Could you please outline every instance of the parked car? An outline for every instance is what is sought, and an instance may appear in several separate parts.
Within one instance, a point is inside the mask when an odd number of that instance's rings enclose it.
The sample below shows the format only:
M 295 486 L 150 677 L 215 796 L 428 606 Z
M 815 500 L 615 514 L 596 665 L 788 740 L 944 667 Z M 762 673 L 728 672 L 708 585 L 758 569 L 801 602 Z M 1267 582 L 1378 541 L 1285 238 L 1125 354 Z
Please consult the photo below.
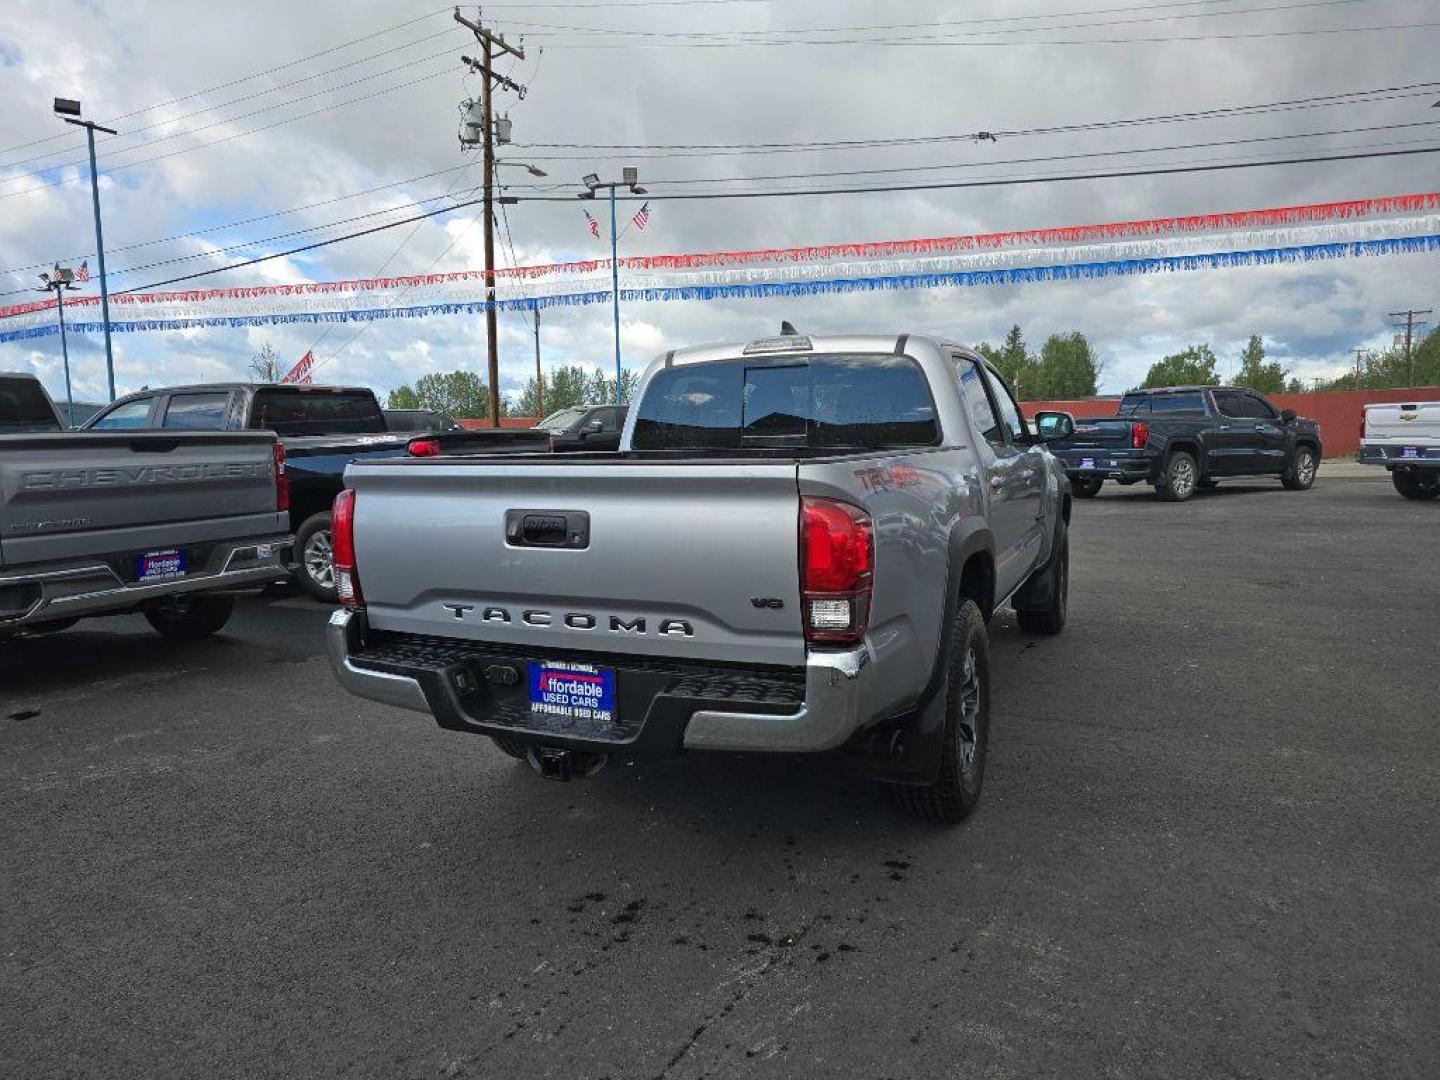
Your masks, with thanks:
M 1319 425 L 1288 410 L 1281 410 L 1259 394 L 1246 388 L 1183 386 L 1132 391 L 1124 395 L 1114 417 L 1076 419 L 1074 437 L 1050 444 L 1053 452 L 1062 461 L 1076 497 L 1093 498 L 1108 478 L 1124 485 L 1144 482 L 1153 485 L 1158 495 L 1170 501 L 1185 501 L 1201 488 L 1213 488 L 1224 478 L 1277 475 L 1288 490 L 1305 490 L 1312 486 L 1321 461 L 1322 447 Z
M 392 432 L 439 432 L 464 431 L 464 427 L 452 418 L 433 410 L 418 409 L 408 410 L 387 409 L 382 410 L 387 429 Z
M 284 451 L 272 433 L 138 432 L 69 433 L 40 383 L 29 375 L 0 374 L 0 639 L 20 633 L 59 631 L 84 617 L 140 611 L 160 634 L 173 639 L 193 639 L 217 632 L 230 617 L 234 598 L 223 591 L 263 583 L 281 574 L 291 552 Z
M 854 753 L 920 816 L 954 822 L 972 811 L 981 793 L 991 722 L 986 622 L 1008 603 L 1026 633 L 1054 634 L 1065 626 L 1068 589 L 1069 484 L 1044 442 L 1071 434 L 1070 416 L 1047 412 L 1032 429 L 994 368 L 969 349 L 917 335 L 785 337 L 673 352 L 648 366 L 618 453 L 356 461 L 335 507 L 336 571 L 342 607 L 329 621 L 329 653 L 341 684 L 360 696 L 431 714 L 447 729 L 484 734 L 552 779 L 588 775 L 613 752 L 667 754 L 696 750 Z
M 1395 489 L 1406 498 L 1420 500 L 1440 497 L 1440 402 L 1365 405 L 1362 438 L 1358 459 L 1361 464 L 1381 466 L 1390 471 Z
M 550 433 L 553 448 L 557 451 L 583 450 L 588 451 L 614 451 L 618 449 L 629 406 L 612 405 L 580 405 L 558 411 L 540 421 L 535 427 Z

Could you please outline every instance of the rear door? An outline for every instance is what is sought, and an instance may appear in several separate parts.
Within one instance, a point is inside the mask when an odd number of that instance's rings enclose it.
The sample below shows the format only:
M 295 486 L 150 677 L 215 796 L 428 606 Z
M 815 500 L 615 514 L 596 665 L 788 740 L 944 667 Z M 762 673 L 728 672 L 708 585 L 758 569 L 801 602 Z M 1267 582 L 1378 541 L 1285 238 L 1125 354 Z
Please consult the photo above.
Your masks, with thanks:
M 515 645 L 542 659 L 547 651 L 581 650 L 794 666 L 804 664 L 805 651 L 800 619 L 798 556 L 799 499 L 795 464 L 749 462 L 653 464 L 618 460 L 599 464 L 518 459 L 502 464 L 456 459 L 400 460 L 353 466 L 346 479 L 356 491 L 355 534 L 358 574 L 372 628 Z
M 975 445 L 976 455 L 980 462 L 988 505 L 988 516 L 996 551 L 996 599 L 1009 594 L 1023 578 L 1021 567 L 1026 565 L 1025 547 L 1033 531 L 1035 509 L 1032 502 L 1030 478 L 1024 475 L 1029 467 L 1024 453 L 1010 439 L 993 391 L 987 387 L 980 364 L 960 353 L 953 356 L 968 419 L 979 440 Z

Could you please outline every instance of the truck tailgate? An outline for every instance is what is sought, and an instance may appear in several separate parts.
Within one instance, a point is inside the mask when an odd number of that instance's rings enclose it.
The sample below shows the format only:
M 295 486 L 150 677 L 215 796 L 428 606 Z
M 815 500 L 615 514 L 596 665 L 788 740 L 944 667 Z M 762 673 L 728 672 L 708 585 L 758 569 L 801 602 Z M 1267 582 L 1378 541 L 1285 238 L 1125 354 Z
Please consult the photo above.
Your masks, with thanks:
M 1433 443 L 1440 440 L 1440 402 L 1418 402 L 1413 403 L 1379 404 L 1366 406 L 1364 439 L 1382 441 Z
M 536 651 L 577 650 L 796 666 L 805 664 L 798 581 L 798 489 L 795 463 L 656 464 L 613 460 L 592 464 L 517 459 L 503 465 L 449 460 L 359 463 L 347 470 L 347 483 L 356 490 L 354 529 L 357 571 L 372 628 L 502 643 Z M 548 522 L 568 521 L 572 535 L 566 546 L 536 546 Z M 530 519 L 532 534 L 507 535 L 507 514 L 513 523 Z M 577 527 L 589 529 L 581 544 L 572 539 Z
M 1071 439 L 1052 445 L 1067 448 L 1083 449 L 1090 448 L 1127 448 L 1131 446 L 1132 421 L 1128 419 L 1089 418 L 1075 420 L 1075 432 Z
M 154 547 L 167 547 L 287 531 L 278 513 L 271 432 L 204 433 L 120 432 L 0 436 L 0 563 L 7 567 L 112 554 Z

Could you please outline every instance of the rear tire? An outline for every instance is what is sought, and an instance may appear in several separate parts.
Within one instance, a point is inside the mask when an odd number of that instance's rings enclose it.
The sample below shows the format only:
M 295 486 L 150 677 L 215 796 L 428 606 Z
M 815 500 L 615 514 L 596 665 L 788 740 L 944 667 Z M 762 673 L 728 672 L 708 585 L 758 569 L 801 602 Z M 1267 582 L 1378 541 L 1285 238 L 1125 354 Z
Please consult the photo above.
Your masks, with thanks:
M 297 532 L 295 541 L 296 565 L 292 573 L 294 580 L 309 594 L 322 602 L 333 604 L 337 602 L 337 593 L 334 581 L 331 518 L 330 512 L 320 512 L 306 519 Z
M 951 622 L 946 684 L 946 716 L 938 778 L 933 784 L 920 786 L 898 785 L 893 788 L 897 802 L 908 813 L 923 820 L 951 824 L 960 822 L 974 810 L 980 798 L 987 755 L 990 716 L 989 701 L 988 643 L 983 616 L 975 602 L 966 598 L 958 607 Z
M 228 595 L 183 595 L 146 610 L 143 614 L 151 626 L 165 639 L 175 641 L 195 641 L 212 635 L 227 623 L 233 612 L 234 598 Z
M 1307 490 L 1313 485 L 1318 469 L 1318 462 L 1315 452 L 1311 447 L 1302 445 L 1297 447 L 1292 457 L 1291 464 L 1281 476 L 1283 486 L 1288 490 Z
M 1068 604 L 1068 528 L 1062 535 L 1059 547 L 1055 556 L 1057 563 L 1055 590 L 1045 607 L 1025 610 L 1016 609 L 1017 620 L 1020 628 L 1024 633 L 1035 635 L 1052 635 L 1060 633 L 1065 624 Z
M 1157 488 L 1157 493 L 1167 501 L 1180 502 L 1188 500 L 1194 493 L 1198 485 L 1199 475 L 1195 457 L 1187 451 L 1175 451 L 1168 457 L 1165 468 L 1165 483 Z
M 528 761 L 528 756 L 526 744 L 519 741 L 502 736 L 491 736 L 493 742 L 506 756 L 522 761 Z
M 1436 498 L 1440 493 L 1440 474 L 1429 472 L 1395 469 L 1392 473 L 1392 482 L 1397 492 L 1408 499 L 1425 500 Z
M 1104 481 L 1104 477 L 1088 477 L 1079 479 L 1071 479 L 1072 494 L 1078 498 L 1094 498 L 1102 488 Z

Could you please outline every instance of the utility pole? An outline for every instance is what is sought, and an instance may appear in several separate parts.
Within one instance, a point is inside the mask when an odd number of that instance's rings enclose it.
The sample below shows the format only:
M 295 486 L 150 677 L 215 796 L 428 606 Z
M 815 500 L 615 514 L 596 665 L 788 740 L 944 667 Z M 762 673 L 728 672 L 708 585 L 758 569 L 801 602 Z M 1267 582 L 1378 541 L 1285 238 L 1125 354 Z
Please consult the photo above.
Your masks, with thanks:
M 481 46 L 483 60 L 462 56 L 462 61 L 473 72 L 482 76 L 483 180 L 483 216 L 489 394 L 492 427 L 500 427 L 499 369 L 494 246 L 494 203 L 495 145 L 493 90 L 496 82 L 524 97 L 525 88 L 492 70 L 496 48 L 523 61 L 524 49 L 509 45 L 502 36 L 487 29 L 480 23 L 465 18 L 456 6 L 454 20 L 471 31 Z
M 1353 350 L 1355 354 L 1355 389 L 1362 389 L 1363 367 L 1363 358 L 1366 351 L 1362 348 L 1358 347 Z
M 1412 351 L 1414 330 L 1418 326 L 1426 325 L 1424 320 L 1417 322 L 1415 316 L 1420 315 L 1427 315 L 1433 313 L 1432 308 L 1422 310 L 1409 310 L 1388 313 L 1391 318 L 1405 318 L 1405 341 L 1404 350 L 1406 374 L 1406 387 L 1413 385 Z
M 537 415 L 536 420 L 541 419 L 545 416 L 543 393 L 543 381 L 541 361 L 540 320 L 538 303 L 532 310 L 534 326 L 536 381 L 536 405 Z
M 612 285 L 612 311 L 614 328 L 615 390 L 615 404 L 621 404 L 622 360 L 620 336 L 620 299 L 618 283 L 618 239 L 616 205 L 616 188 L 623 186 L 628 187 L 632 194 L 645 194 L 646 190 L 638 185 L 638 167 L 623 166 L 621 181 L 602 181 L 597 173 L 587 174 L 581 179 L 587 190 L 578 194 L 581 199 L 594 199 L 598 190 L 607 189 L 609 194 Z

